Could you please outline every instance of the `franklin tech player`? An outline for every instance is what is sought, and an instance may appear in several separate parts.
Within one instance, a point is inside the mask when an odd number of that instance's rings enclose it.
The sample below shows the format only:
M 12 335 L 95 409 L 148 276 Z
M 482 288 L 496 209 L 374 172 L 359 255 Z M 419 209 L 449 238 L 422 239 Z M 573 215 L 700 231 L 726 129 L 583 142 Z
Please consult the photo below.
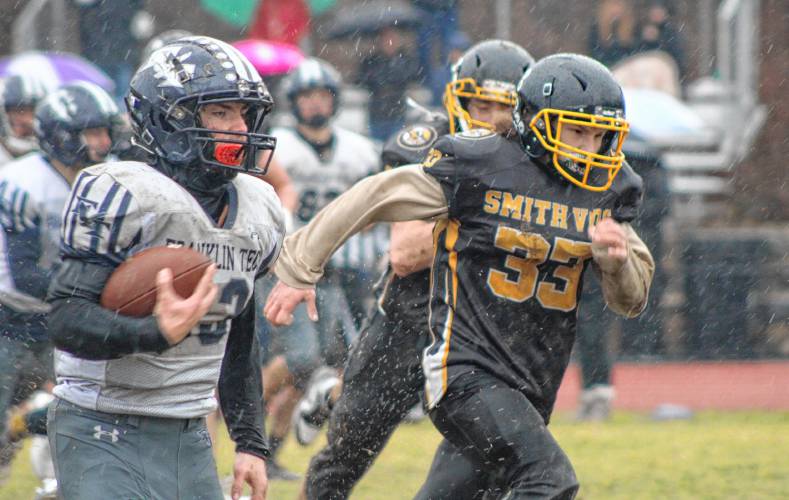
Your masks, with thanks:
M 152 163 L 126 162 L 102 164 L 84 170 L 76 180 L 62 221 L 63 264 L 51 285 L 48 298 L 52 305 L 49 324 L 55 346 L 56 400 L 50 407 L 48 430 L 61 495 L 67 499 L 130 498 L 223 498 L 204 418 L 218 406 L 213 393 L 218 384 L 220 402 L 231 438 L 237 443 L 232 498 L 239 498 L 245 480 L 251 486 L 253 499 L 264 499 L 267 486 L 265 459 L 269 452 L 265 438 L 258 342 L 254 333 L 253 283 L 275 260 L 284 234 L 283 211 L 271 187 L 245 172 L 258 172 L 258 156 L 274 149 L 275 138 L 258 133 L 273 103 L 254 67 L 233 47 L 209 37 L 188 37 L 162 46 L 135 72 L 126 101 L 137 142 L 153 156 Z M 215 245 L 236 256 L 209 266 L 191 297 L 181 298 L 173 291 L 172 274 L 165 269 L 158 274 L 155 314 L 144 318 L 121 317 L 97 304 L 106 281 L 119 264 L 142 249 L 174 243 L 190 246 Z
M 421 221 L 393 223 L 391 230 L 390 265 L 381 281 L 379 306 L 370 310 L 366 325 L 349 354 L 342 380 L 342 393 L 336 403 L 331 402 L 328 384 L 308 390 L 309 399 L 300 405 L 295 431 L 300 442 L 310 441 L 318 436 L 321 417 L 326 418 L 332 405 L 326 446 L 311 460 L 306 479 L 307 498 L 345 498 L 377 457 L 396 427 L 414 405 L 419 403 L 425 381 L 421 367 L 421 352 L 430 342 L 428 330 L 429 270 L 433 255 L 432 234 L 434 223 Z M 384 146 L 382 157 L 386 169 L 420 162 L 438 138 L 450 132 L 476 128 L 495 129 L 502 133 L 511 128 L 516 85 L 523 73 L 535 60 L 519 45 L 500 40 L 489 40 L 478 43 L 465 52 L 453 68 L 452 80 L 447 86 L 444 100 L 448 115 L 434 114 L 394 135 Z M 455 468 L 452 477 L 460 478 L 470 475 L 465 469 Z
M 0 168 L 9 161 L 38 149 L 38 145 L 33 126 L 35 105 L 45 97 L 49 90 L 45 81 L 34 74 L 20 74 L 18 75 L 10 75 L 0 80 Z
M 655 265 L 649 251 L 629 225 L 641 197 L 641 179 L 623 166 L 622 143 L 627 133 L 622 92 L 609 71 L 597 61 L 576 54 L 560 54 L 544 58 L 529 69 L 518 84 L 518 100 L 513 114 L 514 138 L 476 130 L 440 139 L 421 166 L 402 167 L 365 179 L 322 211 L 309 225 L 287 239 L 276 269 L 280 281 L 270 296 L 264 313 L 274 323 L 287 323 L 294 306 L 303 300 L 314 313 L 314 289 L 327 259 L 348 235 L 372 222 L 438 218 L 431 279 L 430 326 L 434 341 L 424 352 L 425 395 L 432 420 L 444 437 L 418 498 L 466 498 L 493 485 L 509 498 L 573 498 L 579 487 L 571 464 L 546 427 L 570 356 L 584 271 L 591 264 L 598 275 L 610 309 L 627 316 L 638 315 L 645 305 Z M 456 463 L 476 473 L 459 485 L 441 480 Z
M 0 437 L 0 469 L 8 465 L 20 439 L 24 436 L 25 419 L 21 407 L 14 411 L 13 425 L 6 426 L 6 413 L 15 397 L 25 398 L 36 388 L 51 390 L 54 377 L 52 370 L 52 348 L 46 326 L 46 313 L 50 308 L 44 301 L 52 273 L 59 263 L 60 223 L 72 183 L 82 168 L 104 161 L 111 150 L 114 132 L 121 118 L 120 112 L 110 96 L 100 88 L 90 83 L 76 83 L 65 86 L 43 98 L 35 109 L 34 120 L 36 138 L 42 149 L 8 163 L 0 172 L 0 311 Z M 34 468 L 46 484 L 42 489 L 54 495 L 54 478 L 44 429 L 39 426 L 32 448 L 41 450 L 41 460 L 34 459 Z M 43 421 L 46 414 L 40 412 L 38 422 Z

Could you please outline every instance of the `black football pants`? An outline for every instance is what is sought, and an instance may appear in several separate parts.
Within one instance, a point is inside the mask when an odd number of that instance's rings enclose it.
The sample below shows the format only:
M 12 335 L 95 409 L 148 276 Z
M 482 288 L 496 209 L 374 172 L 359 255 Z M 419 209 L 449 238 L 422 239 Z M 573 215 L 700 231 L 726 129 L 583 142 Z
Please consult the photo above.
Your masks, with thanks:
M 306 478 L 307 496 L 310 500 L 345 499 L 382 450 L 395 429 L 412 407 L 419 402 L 424 386 L 424 377 L 421 365 L 421 354 L 428 340 L 427 325 L 415 325 L 411 322 L 387 317 L 375 308 L 351 349 L 343 376 L 343 391 L 332 412 L 328 426 L 327 444 L 311 461 Z M 455 466 L 439 479 L 451 485 L 463 485 L 468 477 L 475 478 L 474 471 Z M 453 499 L 473 498 L 460 495 Z M 463 460 L 460 465 L 468 464 Z
M 469 488 L 476 488 L 477 498 L 536 499 L 573 499 L 577 493 L 578 483 L 570 461 L 549 432 L 543 419 L 523 393 L 484 373 L 477 372 L 460 377 L 451 383 L 447 393 L 437 407 L 430 412 L 431 419 L 445 438 L 437 453 L 426 482 L 416 497 L 421 500 L 456 499 L 459 493 L 469 494 Z M 473 473 L 462 483 L 447 481 L 446 474 L 455 468 Z M 485 495 L 485 488 L 491 490 Z
M 360 334 L 352 346 L 344 369 L 342 394 L 334 407 L 328 424 L 327 445 L 311 460 L 306 479 L 308 499 L 346 499 L 353 487 L 367 470 L 380 452 L 397 426 L 412 407 L 419 402 L 424 383 L 421 365 L 421 352 L 426 341 L 426 324 L 421 332 L 406 322 L 389 319 L 374 307 Z

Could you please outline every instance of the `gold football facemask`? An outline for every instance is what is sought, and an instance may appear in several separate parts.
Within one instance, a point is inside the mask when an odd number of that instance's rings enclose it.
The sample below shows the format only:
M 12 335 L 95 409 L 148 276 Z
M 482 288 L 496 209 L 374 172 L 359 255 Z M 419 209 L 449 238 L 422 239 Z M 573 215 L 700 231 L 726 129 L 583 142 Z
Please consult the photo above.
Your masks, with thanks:
M 618 113 L 614 116 L 576 112 L 549 108 L 544 108 L 531 119 L 529 126 L 545 150 L 550 154 L 553 167 L 565 178 L 575 185 L 588 190 L 598 192 L 605 191 L 610 187 L 619 171 L 625 158 L 622 148 L 625 139 L 629 132 L 629 123 Z M 562 128 L 567 125 L 573 125 L 605 131 L 602 149 L 597 152 L 591 152 L 569 145 L 561 140 Z M 604 175 L 594 175 L 600 170 Z
M 449 116 L 450 134 L 457 133 L 457 124 L 464 131 L 476 128 L 482 128 L 495 131 L 495 126 L 487 122 L 473 119 L 467 110 L 463 107 L 461 99 L 477 99 L 499 103 L 513 107 L 516 102 L 516 94 L 514 86 L 509 90 L 509 85 L 500 82 L 483 82 L 483 86 L 479 86 L 473 78 L 465 78 L 450 82 L 446 85 L 443 102 Z

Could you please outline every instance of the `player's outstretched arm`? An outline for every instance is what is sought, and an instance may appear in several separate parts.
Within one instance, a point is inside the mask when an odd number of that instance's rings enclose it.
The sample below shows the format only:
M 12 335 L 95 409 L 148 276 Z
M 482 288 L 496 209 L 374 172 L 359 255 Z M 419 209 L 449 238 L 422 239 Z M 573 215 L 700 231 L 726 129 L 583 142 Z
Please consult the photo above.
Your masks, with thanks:
M 290 325 L 293 320 L 293 312 L 300 303 L 305 302 L 307 307 L 308 316 L 313 321 L 317 321 L 318 317 L 314 287 L 306 288 L 298 288 L 292 287 L 279 280 L 268 296 L 264 311 L 264 315 L 273 325 L 278 326 Z
M 394 222 L 412 220 L 424 220 L 445 217 L 448 210 L 446 198 L 439 182 L 425 173 L 420 165 L 411 165 L 383 172 L 363 179 L 320 211 L 308 225 L 286 238 L 275 271 L 281 281 L 293 288 L 307 288 L 315 284 L 323 274 L 324 266 L 331 256 L 349 237 L 375 222 Z
M 600 271 L 603 293 L 607 304 L 614 312 L 627 317 L 634 317 L 641 313 L 646 305 L 655 266 L 654 260 L 646 246 L 628 223 L 617 223 L 613 218 L 606 218 L 589 230 L 595 267 Z

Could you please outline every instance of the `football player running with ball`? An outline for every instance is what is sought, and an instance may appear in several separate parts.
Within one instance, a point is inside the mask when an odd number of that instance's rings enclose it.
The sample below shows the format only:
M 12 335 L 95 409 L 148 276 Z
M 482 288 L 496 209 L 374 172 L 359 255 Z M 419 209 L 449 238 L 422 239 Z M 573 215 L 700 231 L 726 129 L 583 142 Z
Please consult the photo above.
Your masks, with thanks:
M 622 143 L 628 131 L 622 91 L 609 71 L 595 60 L 576 54 L 557 54 L 537 62 L 521 78 L 512 122 L 517 133 L 510 137 L 475 130 L 441 138 L 422 164 L 398 168 L 363 180 L 317 215 L 310 224 L 287 239 L 276 268 L 280 281 L 268 299 L 265 315 L 275 323 L 286 322 L 294 305 L 305 300 L 314 311 L 314 283 L 320 279 L 323 264 L 348 235 L 374 221 L 437 219 L 431 280 L 430 325 L 433 340 L 423 353 L 426 399 L 432 421 L 444 437 L 418 498 L 473 498 L 494 483 L 506 498 L 573 498 L 579 486 L 572 465 L 547 428 L 562 377 L 569 362 L 584 271 L 591 266 L 599 277 L 607 304 L 625 317 L 639 314 L 645 305 L 655 265 L 649 251 L 629 225 L 641 197 L 641 179 L 623 165 Z M 458 463 L 475 473 L 461 485 L 448 484 L 441 478 Z
M 265 461 L 267 456 L 258 345 L 254 330 L 253 283 L 275 260 L 285 231 L 282 208 L 270 185 L 246 173 L 259 173 L 260 156 L 274 149 L 274 138 L 258 133 L 273 101 L 255 69 L 236 49 L 218 40 L 200 36 L 180 39 L 154 51 L 133 76 L 126 102 L 138 144 L 156 158 L 149 164 L 134 162 L 107 163 L 85 169 L 76 180 L 63 218 L 62 241 L 63 263 L 50 288 L 50 331 L 55 346 L 56 400 L 50 407 L 48 429 L 61 495 L 67 499 L 130 498 L 162 499 L 183 498 L 223 499 L 204 418 L 218 406 L 214 394 L 218 384 L 220 402 L 236 452 L 232 496 L 238 499 L 245 481 L 251 485 L 253 499 L 265 499 L 267 484 Z M 100 295 L 115 267 L 143 249 L 169 245 L 195 248 L 213 259 L 191 296 L 182 298 L 174 290 L 170 270 L 159 271 L 154 314 L 141 318 L 122 316 L 99 306 Z

